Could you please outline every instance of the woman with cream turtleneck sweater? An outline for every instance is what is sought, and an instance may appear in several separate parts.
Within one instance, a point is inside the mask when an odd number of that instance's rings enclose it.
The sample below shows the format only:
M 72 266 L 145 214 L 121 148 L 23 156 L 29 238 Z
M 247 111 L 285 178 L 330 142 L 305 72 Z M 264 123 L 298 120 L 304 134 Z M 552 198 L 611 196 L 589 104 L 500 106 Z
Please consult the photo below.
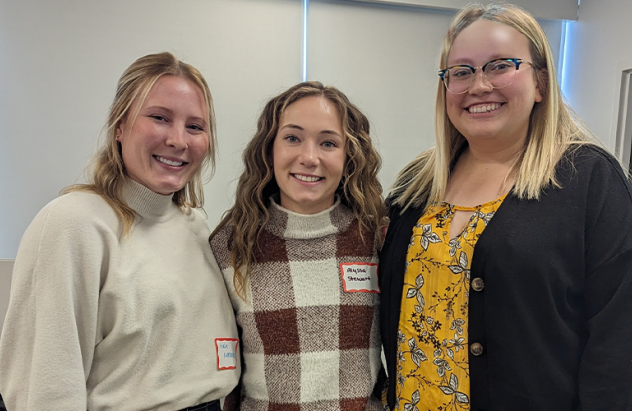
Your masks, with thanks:
M 43 207 L 22 238 L 14 270 L 10 304 L 0 343 L 0 389 L 9 410 L 59 409 L 68 410 L 219 410 L 218 399 L 229 393 L 239 380 L 238 336 L 231 306 L 219 269 L 208 245 L 209 230 L 203 214 L 197 208 L 201 206 L 201 168 L 214 158 L 214 120 L 209 89 L 199 71 L 166 52 L 140 58 L 123 73 L 110 114 L 107 145 L 97 155 L 91 184 L 70 187 L 65 194 Z

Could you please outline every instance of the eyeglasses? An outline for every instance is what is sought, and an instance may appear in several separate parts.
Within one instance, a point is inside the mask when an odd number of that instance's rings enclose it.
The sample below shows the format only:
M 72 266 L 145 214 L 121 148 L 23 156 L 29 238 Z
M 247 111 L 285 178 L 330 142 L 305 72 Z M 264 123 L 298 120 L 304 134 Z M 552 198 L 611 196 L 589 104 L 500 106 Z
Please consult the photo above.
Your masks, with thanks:
M 456 65 L 439 71 L 439 75 L 448 91 L 454 94 L 462 94 L 468 91 L 474 83 L 476 78 L 476 69 L 482 69 L 486 83 L 495 89 L 503 88 L 511 85 L 521 64 L 528 64 L 534 67 L 532 63 L 525 60 L 514 58 L 500 58 L 489 61 L 484 66 L 474 67 L 467 65 Z

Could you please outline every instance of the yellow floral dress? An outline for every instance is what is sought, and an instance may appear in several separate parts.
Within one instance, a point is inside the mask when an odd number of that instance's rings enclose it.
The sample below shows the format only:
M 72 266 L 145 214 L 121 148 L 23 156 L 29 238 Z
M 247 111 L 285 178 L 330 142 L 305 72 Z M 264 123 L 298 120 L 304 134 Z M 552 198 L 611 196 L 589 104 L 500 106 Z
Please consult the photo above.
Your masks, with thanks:
M 414 228 L 406 259 L 406 268 L 398 333 L 396 408 L 405 411 L 449 410 L 462 411 L 470 409 L 470 392 L 468 353 L 468 302 L 470 286 L 470 266 L 475 244 L 483 231 L 505 198 L 503 196 L 496 200 L 474 207 L 464 207 L 441 203 L 430 208 L 419 220 Z M 452 218 L 457 210 L 473 214 L 461 233 L 453 239 L 449 235 Z

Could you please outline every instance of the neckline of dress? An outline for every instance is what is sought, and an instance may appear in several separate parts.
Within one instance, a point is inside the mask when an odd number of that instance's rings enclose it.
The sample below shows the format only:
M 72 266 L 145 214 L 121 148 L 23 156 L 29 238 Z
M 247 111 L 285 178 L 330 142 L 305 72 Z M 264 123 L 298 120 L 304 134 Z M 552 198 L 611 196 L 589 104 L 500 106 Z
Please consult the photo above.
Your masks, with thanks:
M 475 211 L 485 207 L 493 206 L 495 204 L 504 200 L 510 192 L 508 192 L 495 199 L 479 205 L 473 206 L 464 206 L 452 204 L 444 201 L 439 204 L 440 207 L 449 207 L 456 211 Z

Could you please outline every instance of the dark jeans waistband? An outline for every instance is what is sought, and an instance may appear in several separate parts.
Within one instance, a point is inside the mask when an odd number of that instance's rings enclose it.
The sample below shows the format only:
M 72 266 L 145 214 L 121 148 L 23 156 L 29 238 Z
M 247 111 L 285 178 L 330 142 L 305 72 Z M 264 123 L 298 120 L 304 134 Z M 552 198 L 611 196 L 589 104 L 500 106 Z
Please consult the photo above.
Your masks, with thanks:
M 200 404 L 180 410 L 181 411 L 221 411 L 219 399 L 202 404 Z

